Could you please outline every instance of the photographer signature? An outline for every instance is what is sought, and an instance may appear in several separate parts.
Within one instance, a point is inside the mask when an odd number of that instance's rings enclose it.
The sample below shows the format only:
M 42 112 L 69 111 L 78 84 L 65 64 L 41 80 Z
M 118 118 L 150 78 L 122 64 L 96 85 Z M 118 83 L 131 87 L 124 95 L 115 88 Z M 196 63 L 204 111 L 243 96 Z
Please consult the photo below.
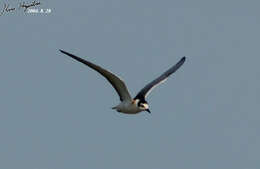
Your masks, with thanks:
M 23 2 L 19 4 L 18 9 L 24 8 L 24 12 L 26 12 L 28 8 L 35 6 L 37 6 L 41 4 L 40 2 L 34 1 L 30 3 L 25 4 L 27 3 Z M 17 8 L 13 7 L 10 7 L 10 5 L 5 3 L 2 10 L 1 11 L 0 16 L 1 16 L 5 13 L 11 12 L 16 10 Z

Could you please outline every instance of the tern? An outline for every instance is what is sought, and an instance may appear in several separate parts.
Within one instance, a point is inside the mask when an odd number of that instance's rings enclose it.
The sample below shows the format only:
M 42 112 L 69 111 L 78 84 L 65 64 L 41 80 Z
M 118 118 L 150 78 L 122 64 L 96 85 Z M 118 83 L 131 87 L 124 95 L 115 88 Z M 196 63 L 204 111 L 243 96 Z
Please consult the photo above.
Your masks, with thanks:
M 111 72 L 95 64 L 85 60 L 79 57 L 67 52 L 63 50 L 59 51 L 82 63 L 88 66 L 96 71 L 106 78 L 110 83 L 116 91 L 119 96 L 121 103 L 111 109 L 116 109 L 116 111 L 127 114 L 136 114 L 143 111 L 146 111 L 150 113 L 149 106 L 146 100 L 145 100 L 149 93 L 157 86 L 163 82 L 167 80 L 167 78 L 183 65 L 185 61 L 185 57 L 182 57 L 178 63 L 171 67 L 169 69 L 154 80 L 146 85 L 143 89 L 141 89 L 137 95 L 132 99 L 132 98 L 128 91 L 127 87 L 122 79 L 121 79 L 117 76 Z

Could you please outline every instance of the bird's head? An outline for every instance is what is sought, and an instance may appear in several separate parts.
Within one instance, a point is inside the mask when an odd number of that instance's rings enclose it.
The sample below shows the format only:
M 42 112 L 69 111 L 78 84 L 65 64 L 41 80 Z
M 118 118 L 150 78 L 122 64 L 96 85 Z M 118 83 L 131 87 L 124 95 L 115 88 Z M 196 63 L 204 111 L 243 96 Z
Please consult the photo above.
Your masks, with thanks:
M 133 100 L 133 104 L 134 102 L 140 110 L 149 112 L 150 113 L 151 113 L 149 109 L 149 107 L 148 103 L 144 100 L 142 101 L 138 99 L 134 99 L 136 100 Z

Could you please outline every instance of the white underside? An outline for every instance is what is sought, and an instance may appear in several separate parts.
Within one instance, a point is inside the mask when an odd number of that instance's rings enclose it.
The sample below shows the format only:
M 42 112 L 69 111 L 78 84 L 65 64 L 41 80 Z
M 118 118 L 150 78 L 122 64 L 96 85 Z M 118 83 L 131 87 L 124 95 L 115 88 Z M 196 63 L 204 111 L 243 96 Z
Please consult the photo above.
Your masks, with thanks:
M 136 104 L 131 102 L 132 101 L 124 101 L 122 102 L 118 105 L 112 108 L 115 109 L 119 112 L 129 114 L 136 114 L 142 111 L 145 111 L 143 110 L 138 107 L 137 106 Z

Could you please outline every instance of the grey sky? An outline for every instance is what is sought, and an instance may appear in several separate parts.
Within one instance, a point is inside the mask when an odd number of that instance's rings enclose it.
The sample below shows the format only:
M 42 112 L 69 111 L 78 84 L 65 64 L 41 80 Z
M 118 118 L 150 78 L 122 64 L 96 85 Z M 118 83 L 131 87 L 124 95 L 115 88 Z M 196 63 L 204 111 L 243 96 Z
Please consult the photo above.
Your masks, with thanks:
M 260 85 L 259 73 L 260 5 L 259 1 L 225 0 L 214 1 L 192 0 L 172 1 L 139 0 L 123 1 L 118 0 L 58 1 L 45 0 L 39 8 L 49 8 L 53 11 L 49 14 L 25 14 L 21 11 L 16 11 L 0 16 L 1 35 L 0 86 L 1 99 L 0 104 L 0 168 L 9 169 L 81 169 L 86 168 L 131 169 L 135 168 L 146 169 L 176 169 L 260 169 L 259 103 Z M 183 56 L 187 56 L 187 61 L 167 82 L 157 88 L 149 95 L 148 100 L 152 114 L 144 113 L 133 116 L 116 113 L 110 108 L 120 103 L 117 94 L 105 79 L 89 68 L 60 53 L 57 49 L 62 49 L 94 62 L 114 72 L 125 80 L 133 97 L 142 87 L 178 61 Z M 16 6 L 20 1 L 7 1 L 5 1 Z M 4 6 L 1 0 L 0 9 Z

